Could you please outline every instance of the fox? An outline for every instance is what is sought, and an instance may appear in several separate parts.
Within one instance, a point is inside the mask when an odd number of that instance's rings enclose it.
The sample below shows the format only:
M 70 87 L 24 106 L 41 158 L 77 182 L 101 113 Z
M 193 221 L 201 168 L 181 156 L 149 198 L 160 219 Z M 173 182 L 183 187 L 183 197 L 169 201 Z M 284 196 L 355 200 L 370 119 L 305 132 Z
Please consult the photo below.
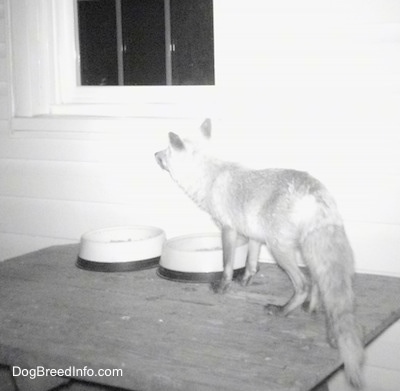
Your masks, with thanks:
M 257 272 L 261 246 L 265 244 L 278 266 L 286 272 L 293 286 L 294 293 L 284 305 L 265 305 L 269 313 L 286 316 L 301 306 L 312 314 L 322 306 L 325 313 L 328 341 L 332 347 L 337 348 L 344 363 L 345 374 L 348 382 L 354 389 L 363 389 L 364 348 L 355 314 L 355 298 L 353 288 L 353 278 L 355 271 L 353 252 L 335 201 L 324 185 L 318 180 L 306 172 L 283 168 L 251 169 L 234 162 L 222 160 L 212 155 L 203 146 L 169 131 L 169 143 L 166 149 L 155 153 L 155 160 L 162 169 L 166 170 L 179 187 L 203 210 L 208 213 L 221 232 L 223 265 L 222 277 L 212 286 L 215 293 L 223 293 L 229 290 L 233 279 L 233 266 L 237 238 L 241 236 L 248 239 L 248 255 L 240 284 L 246 286 L 250 284 Z M 207 143 L 211 138 L 211 119 L 206 119 L 200 126 L 201 139 Z M 302 262 L 310 272 L 305 274 L 300 267 Z

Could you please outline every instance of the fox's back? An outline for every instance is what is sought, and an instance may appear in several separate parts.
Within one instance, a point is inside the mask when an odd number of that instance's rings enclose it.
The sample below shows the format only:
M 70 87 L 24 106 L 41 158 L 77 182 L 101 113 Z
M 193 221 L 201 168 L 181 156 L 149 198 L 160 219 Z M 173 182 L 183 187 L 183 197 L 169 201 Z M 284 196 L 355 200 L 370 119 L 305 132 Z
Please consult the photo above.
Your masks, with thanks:
M 337 212 L 335 203 L 326 188 L 316 179 L 305 172 L 288 169 L 275 169 L 253 170 L 246 169 L 239 166 L 230 166 L 220 172 L 213 182 L 210 191 L 210 212 L 217 224 L 233 226 L 244 235 L 264 241 L 266 237 L 285 234 L 299 240 L 302 232 L 327 223 L 332 224 L 341 224 L 341 219 Z

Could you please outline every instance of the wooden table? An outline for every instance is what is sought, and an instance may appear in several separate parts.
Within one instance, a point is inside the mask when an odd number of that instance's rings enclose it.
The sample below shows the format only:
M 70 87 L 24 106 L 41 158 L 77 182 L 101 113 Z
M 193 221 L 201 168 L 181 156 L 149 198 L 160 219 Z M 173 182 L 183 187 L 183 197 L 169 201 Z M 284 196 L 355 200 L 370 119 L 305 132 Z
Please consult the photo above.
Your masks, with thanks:
M 81 270 L 75 266 L 78 250 L 77 244 L 48 248 L 0 263 L 0 363 L 10 367 L 60 369 L 74 368 L 92 370 L 96 373 L 98 369 L 123 369 L 123 375 L 109 377 L 69 375 L 70 377 L 131 390 L 252 391 L 311 390 L 341 366 L 337 350 L 330 348 L 325 339 L 325 323 L 323 314 L 311 316 L 299 310 L 285 318 L 266 314 L 262 307 L 266 302 L 284 303 L 292 293 L 291 286 L 285 274 L 274 265 L 263 264 L 252 286 L 245 289 L 235 283 L 231 293 L 219 296 L 211 292 L 207 284 L 181 283 L 164 280 L 158 277 L 155 269 L 122 273 L 103 273 Z M 400 317 L 400 279 L 369 275 L 357 275 L 355 282 L 358 318 L 365 331 L 365 341 L 369 342 Z M 29 378 L 15 377 L 20 388 L 29 390 L 49 388 L 61 378 L 46 376 L 32 382 Z

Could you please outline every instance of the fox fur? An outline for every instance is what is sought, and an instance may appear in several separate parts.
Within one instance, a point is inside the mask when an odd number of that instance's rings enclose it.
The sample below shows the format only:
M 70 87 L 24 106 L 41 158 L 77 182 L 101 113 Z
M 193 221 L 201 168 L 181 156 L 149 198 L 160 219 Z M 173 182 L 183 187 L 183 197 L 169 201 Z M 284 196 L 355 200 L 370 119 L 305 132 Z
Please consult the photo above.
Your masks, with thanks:
M 210 156 L 191 142 L 170 132 L 168 148 L 155 154 L 158 163 L 196 204 L 210 215 L 222 232 L 223 256 L 223 277 L 214 287 L 215 292 L 225 292 L 232 282 L 235 245 L 238 234 L 249 239 L 249 251 L 244 274 L 241 283 L 248 286 L 256 272 L 261 245 L 265 243 L 277 263 L 288 275 L 293 285 L 294 294 L 285 305 L 279 307 L 270 305 L 266 306 L 269 311 L 286 315 L 302 305 L 311 312 L 315 311 L 321 302 L 326 314 L 328 340 L 332 346 L 337 347 L 342 357 L 348 382 L 356 389 L 361 389 L 363 385 L 362 367 L 364 359 L 364 351 L 354 313 L 354 295 L 352 285 L 354 270 L 353 253 L 335 202 L 323 184 L 305 172 L 289 169 L 276 169 L 252 170 L 231 162 L 223 161 Z M 211 120 L 205 120 L 201 127 L 202 136 L 208 140 L 211 135 Z M 300 260 L 309 268 L 310 282 L 298 266 Z

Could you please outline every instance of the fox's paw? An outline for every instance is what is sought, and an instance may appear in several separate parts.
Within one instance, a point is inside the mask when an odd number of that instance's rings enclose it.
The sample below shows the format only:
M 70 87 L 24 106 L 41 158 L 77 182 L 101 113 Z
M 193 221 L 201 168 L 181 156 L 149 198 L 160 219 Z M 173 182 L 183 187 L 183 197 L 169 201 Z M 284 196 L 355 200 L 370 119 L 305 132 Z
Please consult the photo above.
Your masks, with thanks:
M 249 274 L 245 273 L 240 279 L 240 284 L 245 287 L 251 285 L 254 275 Z
M 276 315 L 285 316 L 284 306 L 271 304 L 268 304 L 264 306 L 265 311 L 270 315 Z
M 214 293 L 218 293 L 222 294 L 228 292 L 231 286 L 231 281 L 229 280 L 222 279 L 218 281 L 216 281 L 211 283 L 211 289 L 212 289 Z
M 331 331 L 331 327 L 328 326 L 327 329 L 327 341 L 331 347 L 337 349 L 338 347 L 337 339 L 336 338 L 332 330 Z
M 318 312 L 318 311 L 321 307 L 321 305 L 319 291 L 318 287 L 314 284 L 311 289 L 307 298 L 303 304 L 302 307 L 305 311 L 311 314 Z
M 316 305 L 312 302 L 308 300 L 302 304 L 302 309 L 306 312 L 310 314 L 315 314 L 317 313 L 319 309 L 319 305 Z

